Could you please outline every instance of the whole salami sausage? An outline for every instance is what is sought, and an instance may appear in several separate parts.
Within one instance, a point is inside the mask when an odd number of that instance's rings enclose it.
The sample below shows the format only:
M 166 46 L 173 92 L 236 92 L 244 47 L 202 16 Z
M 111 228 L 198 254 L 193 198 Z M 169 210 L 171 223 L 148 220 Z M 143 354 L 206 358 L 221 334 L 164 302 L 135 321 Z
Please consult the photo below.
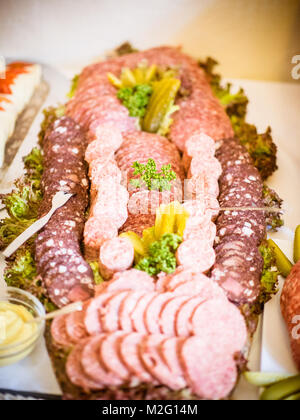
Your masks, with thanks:
M 293 356 L 298 369 L 300 372 L 300 262 L 298 262 L 293 268 L 290 274 L 286 280 L 283 289 L 281 297 L 281 310 L 284 318 L 287 325 L 290 337 Z
M 52 196 L 59 191 L 65 191 L 74 195 L 63 207 L 57 210 L 43 230 L 38 234 L 35 245 L 35 254 L 38 272 L 42 279 L 51 300 L 59 307 L 66 305 L 73 301 L 84 300 L 93 295 L 93 276 L 90 266 L 86 263 L 81 254 L 80 247 L 85 219 L 85 211 L 88 204 L 88 183 L 84 161 L 85 137 L 79 126 L 69 117 L 62 117 L 54 122 L 49 128 L 46 133 L 43 145 L 44 157 L 44 171 L 42 180 L 43 200 L 39 210 L 41 217 L 51 209 Z

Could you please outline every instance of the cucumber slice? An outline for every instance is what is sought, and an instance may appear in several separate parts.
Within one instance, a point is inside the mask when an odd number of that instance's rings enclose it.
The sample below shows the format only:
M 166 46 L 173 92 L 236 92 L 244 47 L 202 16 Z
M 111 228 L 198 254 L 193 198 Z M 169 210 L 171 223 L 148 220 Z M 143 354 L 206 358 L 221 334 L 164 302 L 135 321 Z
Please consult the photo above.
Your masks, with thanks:
M 295 376 L 276 383 L 267 388 L 262 394 L 260 399 L 263 400 L 283 400 L 291 396 L 300 392 L 300 375 Z

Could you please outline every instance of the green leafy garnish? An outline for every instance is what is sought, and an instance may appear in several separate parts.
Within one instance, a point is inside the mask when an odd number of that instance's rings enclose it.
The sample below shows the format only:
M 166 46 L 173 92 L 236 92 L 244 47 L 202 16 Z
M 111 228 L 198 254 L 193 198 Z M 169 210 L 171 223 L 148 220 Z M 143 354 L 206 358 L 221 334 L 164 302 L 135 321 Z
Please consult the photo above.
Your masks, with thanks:
M 70 99 L 74 97 L 72 96 L 74 96 L 78 86 L 79 79 L 79 75 L 75 75 L 72 80 L 71 85 L 71 87 L 69 93 L 68 92 L 67 97 Z
M 147 84 L 142 84 L 134 87 L 127 87 L 121 88 L 118 92 L 117 97 L 121 100 L 123 104 L 129 111 L 129 115 L 133 117 L 137 117 L 141 118 L 145 115 L 148 104 L 153 90 L 151 86 Z
M 99 269 L 99 263 L 95 261 L 96 262 L 89 262 L 89 264 L 93 272 L 95 284 L 97 285 L 101 284 L 104 280 L 100 274 Z
M 57 309 L 56 307 L 47 297 L 41 281 L 37 275 L 32 245 L 26 244 L 15 253 L 13 259 L 7 261 L 4 278 L 8 286 L 20 288 L 31 293 L 37 297 L 45 307 L 47 312 L 51 312 Z
M 263 192 L 263 198 L 265 206 L 267 207 L 280 209 L 282 206 L 283 201 L 278 195 L 275 191 L 266 185 L 264 185 Z M 276 231 L 276 230 L 284 225 L 284 222 L 282 218 L 282 213 L 276 212 L 270 212 L 266 214 L 266 222 L 270 230 Z
M 272 249 L 267 242 L 264 242 L 259 249 L 264 261 L 264 265 L 261 280 L 262 290 L 262 294 L 261 298 L 264 303 L 268 302 L 274 294 L 276 294 L 278 290 L 278 278 L 279 274 L 278 270 L 276 266 L 276 258 L 274 253 Z
M 273 141 L 271 134 L 271 129 L 268 127 L 265 133 L 259 134 L 255 126 L 246 122 L 246 118 L 248 99 L 242 88 L 236 93 L 232 93 L 230 84 L 222 86 L 220 75 L 214 73 L 214 68 L 218 63 L 210 57 L 204 62 L 198 63 L 205 71 L 214 93 L 224 107 L 231 121 L 235 134 L 247 149 L 253 160 L 255 165 L 260 172 L 263 179 L 266 179 L 276 171 L 277 167 L 277 148 Z
M 177 249 L 181 243 L 182 239 L 179 235 L 175 234 L 164 234 L 160 240 L 154 242 L 149 246 L 148 255 L 141 259 L 135 268 L 146 272 L 150 275 L 153 276 L 157 275 L 161 272 L 170 273 L 174 272 L 176 268 L 176 258 L 175 254 Z
M 171 164 L 161 166 L 161 171 L 158 171 L 155 161 L 153 159 L 149 159 L 146 165 L 142 164 L 138 162 L 134 162 L 132 166 L 134 169 L 133 176 L 139 176 L 139 178 L 131 179 L 130 182 L 135 188 L 141 188 L 144 186 L 146 186 L 148 190 L 154 190 L 162 192 L 166 190 L 170 191 L 172 186 L 171 182 L 176 179 L 176 174 L 171 168 Z
M 43 122 L 41 124 L 41 129 L 39 133 L 39 143 L 42 144 L 46 131 L 51 124 L 57 119 L 65 115 L 65 107 L 64 105 L 60 105 L 56 107 L 49 107 L 43 110 L 44 118 Z

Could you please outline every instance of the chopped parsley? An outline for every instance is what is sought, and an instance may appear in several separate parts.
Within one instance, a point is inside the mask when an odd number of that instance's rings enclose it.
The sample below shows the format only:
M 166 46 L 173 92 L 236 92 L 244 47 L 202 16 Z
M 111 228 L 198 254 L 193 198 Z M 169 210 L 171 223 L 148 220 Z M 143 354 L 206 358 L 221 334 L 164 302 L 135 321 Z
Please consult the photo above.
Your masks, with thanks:
M 152 159 L 149 159 L 146 165 L 142 164 L 138 162 L 134 162 L 132 167 L 134 168 L 133 176 L 139 176 L 139 178 L 131 179 L 130 183 L 136 188 L 140 188 L 146 186 L 148 190 L 154 190 L 162 192 L 166 190 L 170 190 L 172 186 L 171 182 L 176 179 L 176 174 L 171 168 L 171 164 L 165 165 L 162 166 L 161 171 L 157 170 L 156 162 Z
M 169 274 L 174 272 L 176 269 L 176 258 L 175 254 L 177 249 L 181 243 L 182 239 L 179 235 L 175 234 L 164 234 L 160 240 L 154 242 L 149 246 L 148 255 L 141 259 L 135 267 L 135 268 L 148 273 L 149 275 L 154 276 L 158 275 L 161 271 Z
M 148 84 L 141 84 L 133 87 L 124 87 L 120 89 L 117 94 L 118 99 L 122 101 L 123 105 L 129 110 L 129 116 L 143 118 L 145 114 L 151 95 L 153 91 L 152 87 Z

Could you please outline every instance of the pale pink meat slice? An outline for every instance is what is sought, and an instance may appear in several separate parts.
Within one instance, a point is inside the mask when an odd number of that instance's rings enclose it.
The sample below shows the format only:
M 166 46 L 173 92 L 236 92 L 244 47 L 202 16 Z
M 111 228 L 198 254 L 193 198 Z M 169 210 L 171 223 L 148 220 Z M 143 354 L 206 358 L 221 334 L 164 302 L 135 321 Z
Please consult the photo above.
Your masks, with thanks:
M 173 390 L 179 390 L 186 387 L 186 383 L 183 377 L 175 374 L 169 369 L 167 364 L 164 361 L 160 353 L 160 349 L 161 345 L 164 340 L 164 335 L 149 335 L 144 338 L 141 342 L 139 346 L 140 355 L 143 364 L 150 374 L 152 376 L 157 379 L 159 383 L 168 387 Z
M 190 336 L 192 333 L 192 327 L 191 322 L 192 316 L 197 307 L 203 303 L 206 300 L 200 296 L 193 296 L 181 306 L 177 314 L 175 321 L 175 327 L 176 335 L 184 337 Z
M 103 332 L 100 316 L 100 310 L 112 296 L 116 295 L 119 292 L 115 292 L 101 293 L 95 298 L 91 300 L 87 307 L 84 320 L 84 324 L 87 331 L 89 335 L 95 335 Z
M 220 345 L 224 349 L 224 353 L 231 354 L 242 351 L 247 342 L 247 329 L 245 321 L 239 309 L 233 304 L 223 299 L 211 299 L 198 306 L 194 312 L 191 319 L 193 332 L 195 335 L 204 336 L 216 345 Z
M 131 291 L 123 301 L 120 308 L 120 327 L 123 331 L 130 332 L 134 331 L 134 329 L 132 319 L 132 314 L 140 298 L 144 296 L 148 292 L 140 291 Z
M 123 381 L 116 375 L 111 372 L 107 371 L 101 361 L 100 354 L 100 348 L 102 341 L 106 338 L 107 334 L 102 334 L 95 337 L 91 337 L 88 341 L 83 348 L 81 357 L 81 361 L 84 372 L 95 382 L 99 382 L 105 386 L 118 386 L 122 385 Z
M 73 344 L 73 340 L 69 336 L 67 333 L 66 327 L 66 323 L 67 315 L 62 315 L 58 317 L 57 317 L 52 321 L 51 328 L 51 334 L 54 341 L 57 345 L 64 347 L 71 347 Z
M 144 336 L 144 335 L 137 333 L 129 333 L 120 339 L 120 356 L 122 361 L 128 369 L 140 382 L 145 383 L 156 383 L 155 378 L 149 374 L 143 365 L 140 357 L 139 350 L 139 346 Z
M 73 342 L 76 343 L 82 339 L 87 337 L 88 335 L 87 331 L 84 324 L 85 312 L 85 310 L 80 311 L 74 312 L 68 315 L 66 319 L 66 327 L 67 333 Z
M 237 379 L 237 367 L 231 354 L 226 353 L 222 347 L 203 336 L 195 336 L 187 338 L 182 344 L 179 352 L 180 356 L 180 361 L 182 365 L 188 385 L 192 392 L 200 398 L 214 400 L 222 399 L 227 397 L 235 386 Z
M 132 321 L 134 330 L 137 332 L 147 334 L 148 332 L 146 328 L 144 317 L 144 315 L 146 308 L 150 302 L 157 294 L 155 293 L 148 293 L 143 296 L 139 299 L 135 308 L 131 316 Z
M 119 291 L 116 295 L 107 300 L 106 304 L 101 307 L 100 312 L 100 318 L 103 330 L 103 331 L 108 332 L 112 332 L 117 331 L 120 327 L 119 318 L 120 320 L 120 307 L 123 301 L 128 295 L 131 292 L 125 291 Z
M 78 387 L 82 388 L 86 391 L 95 390 L 99 390 L 103 388 L 103 385 L 101 381 L 97 379 L 96 381 L 89 377 L 85 372 L 81 363 L 82 359 L 82 352 L 84 348 L 90 339 L 86 339 L 77 344 L 68 357 L 66 365 L 66 373 L 71 382 Z
M 150 302 L 146 308 L 144 314 L 144 319 L 147 330 L 149 334 L 160 334 L 160 328 L 159 324 L 160 314 L 162 309 L 166 302 L 167 302 L 174 297 L 171 293 L 163 293 L 161 294 L 157 294 Z
M 120 378 L 122 381 L 127 382 L 130 380 L 130 373 L 128 369 L 125 364 L 121 361 L 120 356 L 120 343 L 122 338 L 127 333 L 119 331 L 111 334 L 107 334 L 105 338 L 102 340 L 100 348 L 100 357 L 103 364 L 108 372 L 110 372 Z
M 176 336 L 175 325 L 175 321 L 179 310 L 183 303 L 190 299 L 190 296 L 176 296 L 169 300 L 164 306 L 161 311 L 159 318 L 159 324 L 161 333 L 168 336 Z

